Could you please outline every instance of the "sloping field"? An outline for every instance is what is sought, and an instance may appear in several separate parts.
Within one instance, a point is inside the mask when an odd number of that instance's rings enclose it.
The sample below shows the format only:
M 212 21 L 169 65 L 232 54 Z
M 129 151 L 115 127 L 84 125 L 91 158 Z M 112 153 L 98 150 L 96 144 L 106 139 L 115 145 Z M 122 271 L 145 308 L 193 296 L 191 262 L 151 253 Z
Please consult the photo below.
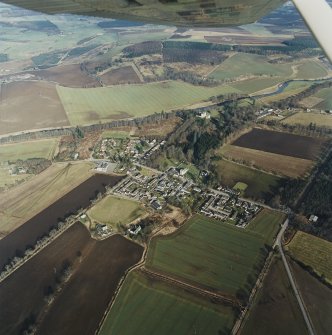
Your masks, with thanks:
M 160 335 L 179 334 L 183 335 L 200 334 L 224 334 L 229 333 L 235 320 L 235 316 L 233 310 L 229 307 L 214 303 L 206 299 L 202 299 L 180 288 L 169 285 L 163 282 L 146 277 L 143 273 L 135 271 L 130 273 L 126 279 L 116 300 L 105 321 L 99 335 L 139 335 L 156 334 Z
M 313 96 L 320 98 L 325 100 L 314 107 L 317 108 L 325 110 L 332 110 L 332 88 L 327 88 L 320 91 Z
M 24 160 L 31 158 L 39 158 L 52 159 L 56 149 L 58 145 L 58 139 L 44 139 L 42 140 L 30 141 L 18 143 L 0 145 L 0 161 L 15 161 L 19 159 Z
M 282 123 L 288 124 L 292 125 L 299 124 L 307 126 L 311 124 L 311 123 L 314 124 L 319 127 L 327 127 L 332 128 L 332 114 L 324 114 L 316 112 L 299 112 L 295 114 L 294 114 L 282 121 Z M 331 93 L 332 95 L 332 90 Z
M 249 312 L 248 318 L 245 323 L 243 328 L 240 333 L 242 335 L 254 335 L 281 334 L 304 335 L 308 334 L 303 318 L 296 299 L 294 295 L 288 279 L 287 274 L 280 259 L 274 259 L 268 275 L 264 278 L 263 287 L 256 298 Z
M 168 274 L 174 277 L 183 279 L 213 290 L 222 291 L 223 293 L 235 296 L 240 289 L 247 291 L 249 285 L 250 289 L 254 283 L 260 268 L 264 262 L 266 253 L 260 249 L 264 247 L 264 239 L 261 235 L 212 220 L 202 216 L 197 215 L 192 218 L 181 228 L 176 232 L 170 235 L 161 237 L 157 237 L 151 240 L 147 255 L 146 266 L 157 271 Z
M 5 134 L 24 130 L 37 129 L 51 127 L 55 127 L 68 126 L 69 124 L 66 114 L 58 95 L 54 84 L 41 81 L 23 81 L 21 82 L 15 82 L 0 85 L 1 104 L 0 105 L 0 134 Z
M 42 251 L 26 263 L 0 284 L 0 334 L 20 334 L 30 324 L 40 323 L 38 334 L 61 334 L 65 335 L 88 334 L 93 334 L 102 318 L 104 312 L 115 291 L 119 281 L 129 267 L 138 262 L 143 252 L 143 248 L 118 235 L 113 236 L 103 241 L 93 240 L 85 227 L 79 223 L 76 223 Z M 64 270 L 69 264 L 71 277 L 65 284 L 61 278 Z M 49 306 L 45 298 L 51 295 L 55 298 Z M 56 294 L 56 289 L 59 285 L 62 289 L 60 294 Z M 112 255 L 112 257 L 105 257 L 105 255 Z
M 218 178 L 222 184 L 232 188 L 239 182 L 247 184 L 248 186 L 244 193 L 245 196 L 250 197 L 257 199 L 268 199 L 272 196 L 273 187 L 276 187 L 280 179 L 279 177 L 259 171 L 255 169 L 252 169 L 246 166 L 234 163 L 224 160 L 219 160 L 216 164 L 216 170 Z
M 292 72 L 292 63 L 282 64 L 272 64 L 267 62 L 267 58 L 263 56 L 252 54 L 238 53 L 224 61 L 210 76 L 211 77 L 216 79 L 221 80 L 229 78 L 236 78 L 242 76 L 247 76 L 251 75 L 260 76 L 264 75 L 271 76 L 287 77 L 291 76 Z
M 304 159 L 288 156 L 276 154 L 264 151 L 235 146 L 236 145 L 226 145 L 220 150 L 223 155 L 227 158 L 238 162 L 242 162 L 250 166 L 253 166 L 263 170 L 281 175 L 287 176 L 293 178 L 302 177 L 312 169 L 313 163 L 311 160 Z
M 101 86 L 96 79 L 89 77 L 86 73 L 82 71 L 79 64 L 71 64 L 69 65 L 61 65 L 51 68 L 44 70 L 37 71 L 33 73 L 44 80 L 51 81 L 55 82 L 63 86 L 76 87 L 84 87 Z
M 249 94 L 260 91 L 267 88 L 272 87 L 280 83 L 284 80 L 284 78 L 276 77 L 262 77 L 260 78 L 248 79 L 235 82 L 235 83 L 230 84 L 230 86 L 241 91 L 241 92 Z
M 243 135 L 231 144 L 241 147 L 264 151 L 282 155 L 312 160 L 316 159 L 320 154 L 322 145 L 324 141 L 320 139 L 280 132 L 256 128 L 253 128 L 250 132 Z
M 114 196 L 107 196 L 99 202 L 91 209 L 87 213 L 90 218 L 100 223 L 108 224 L 116 228 L 120 224 L 127 224 L 131 222 L 144 214 L 145 212 L 142 206 L 138 202 L 126 199 L 119 198 Z
M 137 74 L 133 68 L 132 66 L 127 66 L 111 70 L 100 76 L 101 79 L 104 85 L 108 85 L 127 84 L 140 83 L 141 81 Z
M 306 61 L 298 67 L 298 72 L 296 73 L 296 77 L 302 79 L 311 79 L 322 78 L 328 75 L 328 73 L 324 67 L 315 61 L 311 60 L 307 61 Z
M 279 230 L 281 225 L 285 218 L 285 214 L 279 212 L 273 211 L 267 209 L 263 209 L 249 224 L 246 228 L 247 230 L 255 232 L 263 236 L 267 244 L 272 245 Z
M 294 262 L 291 262 L 293 272 L 295 276 L 298 287 L 299 288 L 309 314 L 314 326 L 317 335 L 324 335 L 329 334 L 332 327 L 332 289 L 320 282 L 317 278 L 313 277 L 310 273 L 304 270 L 301 266 Z
M 16 187 L 4 193 L 0 193 L 0 229 L 1 235 L 11 232 L 21 224 L 29 219 L 47 207 L 62 196 L 80 184 L 85 180 L 92 176 L 91 169 L 93 165 L 87 162 L 75 164 L 61 163 L 55 164 L 38 175 L 34 177 L 27 182 Z
M 287 246 L 287 249 L 293 257 L 305 265 L 311 267 L 319 276 L 323 276 L 328 282 L 332 284 L 332 243 L 312 235 L 299 231 L 298 231 L 291 241 Z
M 123 118 L 143 116 L 192 104 L 209 98 L 215 95 L 236 92 L 237 90 L 226 85 L 211 88 L 195 86 L 186 83 L 173 81 L 169 81 L 147 84 L 129 85 L 84 89 L 74 89 L 57 86 L 57 90 L 72 125 L 97 122 L 101 120 L 123 119 Z

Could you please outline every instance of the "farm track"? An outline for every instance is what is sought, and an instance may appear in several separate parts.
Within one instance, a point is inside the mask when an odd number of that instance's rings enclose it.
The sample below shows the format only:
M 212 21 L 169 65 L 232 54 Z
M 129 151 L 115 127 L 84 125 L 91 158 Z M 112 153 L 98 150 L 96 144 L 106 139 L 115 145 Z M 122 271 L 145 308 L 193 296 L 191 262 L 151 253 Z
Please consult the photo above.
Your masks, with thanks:
M 234 307 L 238 307 L 243 308 L 242 304 L 236 299 L 229 296 L 224 295 L 220 293 L 213 292 L 195 285 L 182 281 L 154 271 L 148 269 L 144 267 L 140 267 L 139 270 L 149 277 L 155 279 L 165 282 L 173 286 L 179 287 L 196 295 L 204 296 L 204 298 L 208 298 L 214 302 L 225 303 Z

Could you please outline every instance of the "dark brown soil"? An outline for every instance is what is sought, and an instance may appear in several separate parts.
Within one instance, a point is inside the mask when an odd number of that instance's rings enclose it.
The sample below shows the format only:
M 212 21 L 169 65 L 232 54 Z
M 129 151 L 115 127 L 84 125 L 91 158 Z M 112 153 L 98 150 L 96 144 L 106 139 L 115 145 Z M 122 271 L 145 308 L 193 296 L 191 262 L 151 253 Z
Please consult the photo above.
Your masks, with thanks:
M 19 334 L 30 325 L 38 325 L 38 334 L 93 334 L 97 327 L 108 304 L 111 299 L 120 280 L 126 270 L 141 259 L 143 248 L 127 240 L 119 235 L 115 235 L 103 241 L 92 240 L 89 233 L 82 224 L 76 223 L 41 252 L 31 259 L 0 284 L 0 334 L 6 335 Z M 66 263 L 71 265 L 71 277 L 66 283 L 60 280 L 61 293 L 52 293 L 54 300 L 48 307 L 45 299 L 47 292 L 54 291 Z
M 57 201 L 22 225 L 4 238 L 0 240 L 0 270 L 6 263 L 7 265 L 9 259 L 24 252 L 27 246 L 34 245 L 39 238 L 48 233 L 50 229 L 57 225 L 58 221 L 73 213 L 75 213 L 78 209 L 87 207 L 90 203 L 90 200 L 95 198 L 98 193 L 105 191 L 105 185 L 115 185 L 122 177 L 117 176 L 99 175 L 95 175 L 90 178 L 74 189 Z
M 241 147 L 249 148 L 273 153 L 283 155 L 313 160 L 319 156 L 324 141 L 320 139 L 286 133 L 255 128 L 251 131 L 243 135 L 231 144 Z
M 116 69 L 112 70 L 108 72 L 101 76 L 101 79 L 105 86 L 106 85 L 129 84 L 136 83 L 141 83 L 140 79 L 134 70 L 132 66 L 126 66 Z

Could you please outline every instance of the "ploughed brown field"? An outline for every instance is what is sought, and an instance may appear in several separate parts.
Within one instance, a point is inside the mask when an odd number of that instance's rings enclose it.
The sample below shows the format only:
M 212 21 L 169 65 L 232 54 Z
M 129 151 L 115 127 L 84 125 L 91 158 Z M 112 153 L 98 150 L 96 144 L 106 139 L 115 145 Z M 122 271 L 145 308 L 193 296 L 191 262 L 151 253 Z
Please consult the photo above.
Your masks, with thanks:
M 61 65 L 51 68 L 44 70 L 37 71 L 33 72 L 33 74 L 47 81 L 53 81 L 60 84 L 61 86 L 76 87 L 96 87 L 100 85 L 96 79 L 88 76 L 84 71 L 82 71 L 79 64 L 71 64 L 69 65 Z
M 255 128 L 249 132 L 243 135 L 231 144 L 236 146 L 269 152 L 277 154 L 312 160 L 316 159 L 320 153 L 325 140 L 281 132 Z
M 58 95 L 54 84 L 41 81 L 22 81 L 20 82 L 14 82 L 0 85 L 0 135 L 19 131 L 52 127 L 56 127 L 69 126 L 69 122 L 66 114 Z
M 128 84 L 136 83 L 140 83 L 141 81 L 137 74 L 133 68 L 132 66 L 126 66 L 117 69 L 113 69 L 113 70 L 107 72 L 100 77 L 104 85 Z
M 9 259 L 24 252 L 27 246 L 34 245 L 39 238 L 48 233 L 50 229 L 57 225 L 58 221 L 80 209 L 88 206 L 91 199 L 94 199 L 99 192 L 104 192 L 106 185 L 114 186 L 122 177 L 118 176 L 98 175 L 94 175 L 41 212 L 32 218 L 8 235 L 0 240 L 0 271 L 6 263 L 7 264 Z
M 85 227 L 80 223 L 76 223 L 34 257 L 26 263 L 0 284 L 0 335 L 20 334 L 30 325 L 38 326 L 36 334 L 50 334 L 73 335 L 94 334 L 113 295 L 126 270 L 138 262 L 142 256 L 143 248 L 119 235 L 114 235 L 102 241 L 93 240 Z M 65 264 L 70 264 L 71 269 L 68 281 L 59 280 Z M 46 296 L 51 293 L 53 300 L 49 306 L 46 300 Z M 56 292 L 56 285 L 58 281 L 60 290 Z

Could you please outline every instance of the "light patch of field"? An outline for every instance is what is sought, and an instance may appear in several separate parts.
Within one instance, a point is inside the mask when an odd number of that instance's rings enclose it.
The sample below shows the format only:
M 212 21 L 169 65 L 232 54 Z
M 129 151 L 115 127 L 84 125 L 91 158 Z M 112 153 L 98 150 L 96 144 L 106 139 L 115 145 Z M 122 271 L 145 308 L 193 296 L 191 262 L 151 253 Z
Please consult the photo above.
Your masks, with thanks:
M 324 102 L 324 99 L 319 98 L 314 96 L 309 96 L 311 97 L 304 98 L 300 103 L 301 105 L 307 108 L 312 108 L 322 102 Z
M 181 82 L 171 81 L 147 84 L 129 85 L 83 89 L 75 88 L 75 89 L 57 86 L 57 90 L 71 124 L 74 125 L 88 123 L 95 123 L 101 120 L 123 119 L 130 117 L 138 117 L 182 107 L 193 104 L 219 94 L 224 94 L 238 91 L 226 85 L 215 87 L 200 87 Z
M 102 133 L 102 137 L 105 138 L 117 138 L 122 139 L 131 137 L 130 136 L 130 131 L 118 130 L 108 130 L 110 131 L 105 131 Z
M 264 237 L 265 240 L 268 245 L 272 246 L 276 236 L 279 230 L 281 225 L 285 219 L 285 214 L 280 212 L 268 210 L 269 209 L 264 209 L 259 212 L 257 216 L 247 225 L 246 229 L 257 233 Z
M 9 233 L 57 200 L 87 179 L 93 175 L 91 171 L 93 164 L 89 162 L 74 163 L 76 164 L 64 163 L 60 163 L 54 164 L 43 172 L 24 183 L 5 192 L 0 194 L 0 233 Z
M 310 267 L 320 276 L 324 277 L 326 281 L 332 284 L 332 243 L 312 235 L 299 231 L 295 235 L 290 243 L 286 247 L 292 257 L 293 257 L 305 265 Z
M 323 100 L 325 100 L 314 107 L 317 108 L 325 110 L 332 110 L 332 88 L 327 88 L 321 90 L 313 96 L 315 96 Z
M 266 254 L 260 249 L 264 247 L 264 239 L 260 234 L 242 229 L 197 215 L 189 220 L 184 226 L 171 235 L 153 238 L 150 243 L 147 256 L 146 266 L 160 272 L 169 274 L 174 277 L 183 279 L 203 286 L 213 290 L 217 290 L 233 296 L 241 289 L 248 293 L 253 284 L 261 266 L 263 265 Z
M 4 134 L 16 132 L 24 130 L 39 129 L 43 128 L 68 126 L 69 122 L 58 95 L 54 84 L 41 81 L 23 81 L 19 82 L 14 82 L 0 85 L 1 104 L 0 105 L 0 134 Z
M 317 61 L 311 60 L 303 62 L 298 68 L 298 71 L 296 75 L 297 78 L 304 79 L 311 79 L 322 78 L 328 75 L 328 73 L 326 69 L 320 64 Z
M 51 160 L 52 159 L 57 148 L 59 143 L 59 139 L 41 139 L 43 140 L 30 141 L 10 144 L 6 144 L 0 145 L 0 161 L 4 162 L 5 161 L 11 161 L 13 162 L 20 159 L 22 160 L 26 160 L 30 158 L 43 158 Z
M 216 169 L 218 177 L 221 183 L 227 186 L 232 188 L 236 183 L 241 182 L 247 184 L 248 186 L 244 193 L 245 196 L 250 197 L 257 199 L 262 199 L 271 197 L 272 188 L 276 186 L 280 179 L 273 175 L 269 174 L 238 164 L 234 163 L 224 160 L 219 160 L 216 164 Z
M 297 124 L 305 125 L 316 124 L 317 126 L 326 127 L 332 128 L 332 114 L 324 114 L 312 112 L 299 112 L 289 117 L 284 119 L 282 122 L 283 123 L 292 125 Z
M 302 177 L 308 173 L 311 169 L 313 165 L 313 161 L 307 159 L 303 159 L 289 156 L 281 155 L 264 151 L 247 148 L 240 147 L 233 145 L 224 145 L 220 151 L 226 158 L 242 163 L 248 164 L 250 166 L 254 166 L 265 171 L 275 173 L 279 175 L 287 176 L 293 178 Z
M 231 330 L 232 326 L 235 321 L 235 314 L 232 308 L 200 298 L 182 289 L 148 277 L 137 271 L 129 273 L 111 309 L 106 318 L 99 334 L 104 335 L 118 334 L 125 335 L 139 335 L 156 334 L 160 335 L 179 334 L 183 335 L 200 334 L 228 334 Z
M 282 64 L 274 64 L 268 63 L 267 58 L 263 56 L 251 54 L 238 53 L 224 61 L 210 76 L 210 77 L 221 80 L 231 78 L 235 78 L 249 76 L 259 76 L 263 75 L 274 76 L 288 77 L 292 75 L 292 63 Z
M 259 78 L 250 79 L 238 81 L 234 83 L 230 84 L 230 86 L 239 90 L 243 92 L 244 93 L 251 94 L 274 86 L 284 81 L 283 77 L 274 78 L 276 77 L 261 77 Z
M 235 190 L 237 190 L 243 192 L 247 189 L 248 185 L 244 183 L 240 182 L 238 182 L 238 184 L 237 182 L 233 188 Z
M 90 209 L 87 214 L 88 214 L 90 218 L 96 222 L 110 225 L 114 228 L 117 228 L 118 225 L 124 224 L 128 224 L 146 213 L 144 209 L 138 202 L 113 196 L 107 196 Z

